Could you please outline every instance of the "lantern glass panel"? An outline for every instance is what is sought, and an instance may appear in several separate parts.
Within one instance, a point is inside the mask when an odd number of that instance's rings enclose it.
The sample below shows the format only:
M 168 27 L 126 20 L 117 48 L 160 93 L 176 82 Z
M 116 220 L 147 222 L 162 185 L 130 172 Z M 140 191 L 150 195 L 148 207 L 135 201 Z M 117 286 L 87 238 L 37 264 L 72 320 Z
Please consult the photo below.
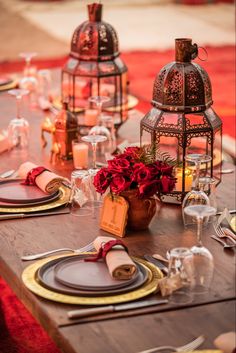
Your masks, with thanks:
M 201 125 L 205 124 L 204 115 L 200 113 L 198 113 L 193 114 L 188 114 L 187 113 L 186 118 L 189 122 L 189 124 L 191 128 L 193 127 L 197 128 L 200 124 Z
M 214 160 L 213 167 L 213 177 L 216 181 L 216 184 L 220 183 L 221 178 L 220 180 L 222 165 L 221 163 L 222 159 L 222 136 L 220 128 L 219 130 L 215 131 L 214 138 L 215 144 L 214 142 L 213 151 Z
M 163 135 L 159 137 L 158 149 L 160 152 L 161 153 L 168 153 L 170 157 L 176 160 L 177 164 L 178 165 L 182 165 L 183 161 L 183 150 L 181 146 L 179 144 L 179 140 L 177 136 L 173 136 Z

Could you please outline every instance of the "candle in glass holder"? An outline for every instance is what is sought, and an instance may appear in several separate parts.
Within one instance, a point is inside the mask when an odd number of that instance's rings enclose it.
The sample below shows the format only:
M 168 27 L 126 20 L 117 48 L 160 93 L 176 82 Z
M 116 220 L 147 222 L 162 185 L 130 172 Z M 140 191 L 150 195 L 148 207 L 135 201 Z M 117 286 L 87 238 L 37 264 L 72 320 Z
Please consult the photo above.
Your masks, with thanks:
M 185 168 L 185 192 L 187 192 L 191 190 L 192 188 L 193 177 L 191 169 Z M 176 168 L 175 172 L 175 176 L 177 179 L 175 186 L 175 191 L 182 191 L 182 187 L 183 173 L 183 169 L 181 168 Z
M 89 126 L 95 126 L 97 123 L 98 111 L 94 109 L 87 109 L 86 111 L 85 109 L 84 120 L 84 125 Z
M 88 145 L 84 143 L 81 143 L 76 140 L 73 140 L 72 143 L 73 161 L 75 169 L 87 169 L 88 165 Z

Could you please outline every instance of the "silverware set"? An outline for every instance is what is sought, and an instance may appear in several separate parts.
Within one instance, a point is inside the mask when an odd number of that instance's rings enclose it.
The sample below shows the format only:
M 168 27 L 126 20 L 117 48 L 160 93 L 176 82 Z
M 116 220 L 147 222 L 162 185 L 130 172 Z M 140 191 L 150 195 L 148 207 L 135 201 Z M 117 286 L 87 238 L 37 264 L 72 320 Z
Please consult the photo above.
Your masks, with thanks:
M 236 235 L 229 229 L 221 226 L 219 223 L 215 222 L 214 221 L 213 226 L 214 230 L 216 234 L 215 235 L 211 235 L 211 238 L 217 241 L 222 244 L 225 249 L 232 249 L 236 247 Z

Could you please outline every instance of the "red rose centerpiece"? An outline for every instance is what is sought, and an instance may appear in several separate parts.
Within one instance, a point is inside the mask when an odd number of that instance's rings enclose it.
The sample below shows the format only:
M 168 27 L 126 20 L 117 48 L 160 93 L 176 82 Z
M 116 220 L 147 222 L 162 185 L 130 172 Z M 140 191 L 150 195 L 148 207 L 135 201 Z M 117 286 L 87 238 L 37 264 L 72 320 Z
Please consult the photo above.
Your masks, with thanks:
M 127 228 L 135 229 L 143 229 L 147 228 L 156 211 L 156 201 L 153 196 L 159 193 L 168 193 L 172 191 L 175 185 L 176 180 L 173 175 L 173 166 L 164 160 L 155 160 L 156 156 L 155 150 L 148 145 L 143 147 L 129 147 L 125 149 L 124 153 L 116 155 L 114 159 L 108 161 L 108 166 L 99 170 L 94 179 L 94 184 L 97 191 L 103 195 L 109 187 L 111 194 L 123 196 L 128 201 L 129 205 Z

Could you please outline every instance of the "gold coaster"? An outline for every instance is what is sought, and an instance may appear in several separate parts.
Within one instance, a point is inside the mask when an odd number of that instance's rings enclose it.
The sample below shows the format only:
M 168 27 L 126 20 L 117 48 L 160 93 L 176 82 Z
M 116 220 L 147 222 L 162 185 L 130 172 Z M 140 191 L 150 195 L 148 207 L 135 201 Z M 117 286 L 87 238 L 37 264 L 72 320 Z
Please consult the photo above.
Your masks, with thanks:
M 22 278 L 23 282 L 28 289 L 39 296 L 56 302 L 64 303 L 68 304 L 87 305 L 101 305 L 122 303 L 139 299 L 148 295 L 154 292 L 158 289 L 158 283 L 159 279 L 163 278 L 163 274 L 157 267 L 150 263 L 144 260 L 134 257 L 133 259 L 142 265 L 148 272 L 148 280 L 144 285 L 137 289 L 130 292 L 121 294 L 115 295 L 96 297 L 85 297 L 79 296 L 67 295 L 60 293 L 54 292 L 44 287 L 39 284 L 36 278 L 36 274 L 38 270 L 41 266 L 54 259 L 61 257 L 67 256 L 69 255 L 63 255 L 61 256 L 56 256 L 41 260 L 29 266 L 24 270 L 22 274 Z M 74 256 L 80 256 L 78 255 L 71 255 Z

